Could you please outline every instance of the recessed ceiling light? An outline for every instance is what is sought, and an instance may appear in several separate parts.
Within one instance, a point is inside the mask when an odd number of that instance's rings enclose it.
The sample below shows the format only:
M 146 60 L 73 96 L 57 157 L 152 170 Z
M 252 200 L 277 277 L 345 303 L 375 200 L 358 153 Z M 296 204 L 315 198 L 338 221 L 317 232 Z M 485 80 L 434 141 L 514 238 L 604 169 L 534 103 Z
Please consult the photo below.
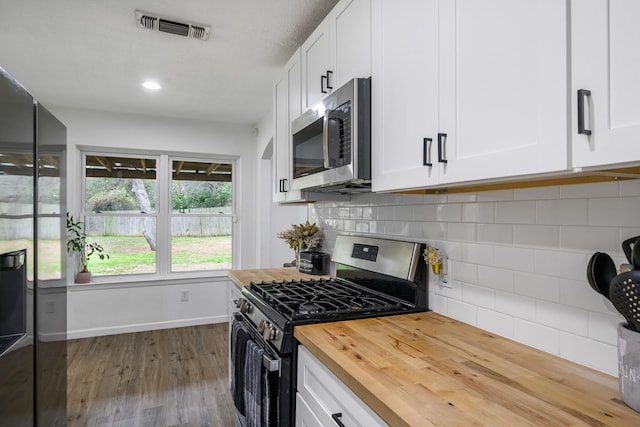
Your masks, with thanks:
M 155 90 L 157 90 L 161 88 L 161 86 L 156 82 L 150 81 L 146 81 L 142 83 L 142 86 L 148 89 Z

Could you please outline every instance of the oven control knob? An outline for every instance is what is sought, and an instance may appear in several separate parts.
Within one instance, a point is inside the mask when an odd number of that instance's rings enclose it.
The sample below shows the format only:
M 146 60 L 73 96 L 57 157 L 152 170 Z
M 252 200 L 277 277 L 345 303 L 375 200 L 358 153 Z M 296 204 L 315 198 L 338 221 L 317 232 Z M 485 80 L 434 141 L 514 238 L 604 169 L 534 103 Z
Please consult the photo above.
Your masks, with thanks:
M 266 322 L 266 324 L 263 333 L 263 338 L 267 341 L 269 341 L 275 339 L 277 331 L 275 327 L 269 322 Z
M 264 319 L 261 319 L 258 324 L 257 329 L 257 330 L 259 333 L 263 333 L 265 329 L 266 324 L 269 322 Z
M 240 311 L 242 314 L 246 314 L 251 312 L 252 311 L 252 307 L 250 303 L 247 301 L 245 299 L 240 307 Z
M 237 308 L 239 308 L 247 301 L 243 298 L 239 298 L 233 302 L 235 302 L 236 309 Z

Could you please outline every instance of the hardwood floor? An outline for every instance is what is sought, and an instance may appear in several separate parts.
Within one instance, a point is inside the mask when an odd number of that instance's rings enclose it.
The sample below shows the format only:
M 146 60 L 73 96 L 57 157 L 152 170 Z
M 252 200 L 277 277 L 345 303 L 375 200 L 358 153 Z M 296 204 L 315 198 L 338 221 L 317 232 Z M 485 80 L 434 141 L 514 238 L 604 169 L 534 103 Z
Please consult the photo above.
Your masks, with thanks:
M 228 324 L 217 324 L 72 340 L 68 341 L 68 427 L 166 427 L 175 426 L 204 427 L 233 426 L 234 407 L 228 388 Z

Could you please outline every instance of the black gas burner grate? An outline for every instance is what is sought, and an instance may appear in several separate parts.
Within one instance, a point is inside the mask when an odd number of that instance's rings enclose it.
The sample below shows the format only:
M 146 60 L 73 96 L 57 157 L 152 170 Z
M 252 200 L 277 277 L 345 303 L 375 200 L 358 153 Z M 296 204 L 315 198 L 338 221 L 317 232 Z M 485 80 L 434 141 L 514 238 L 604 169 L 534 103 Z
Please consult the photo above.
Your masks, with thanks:
M 270 306 L 289 319 L 302 319 L 332 317 L 336 317 L 342 314 L 349 314 L 367 312 L 382 312 L 395 310 L 406 309 L 406 304 L 399 300 L 361 287 L 356 284 L 338 279 L 318 279 L 316 280 L 281 281 L 250 283 L 250 289 Z

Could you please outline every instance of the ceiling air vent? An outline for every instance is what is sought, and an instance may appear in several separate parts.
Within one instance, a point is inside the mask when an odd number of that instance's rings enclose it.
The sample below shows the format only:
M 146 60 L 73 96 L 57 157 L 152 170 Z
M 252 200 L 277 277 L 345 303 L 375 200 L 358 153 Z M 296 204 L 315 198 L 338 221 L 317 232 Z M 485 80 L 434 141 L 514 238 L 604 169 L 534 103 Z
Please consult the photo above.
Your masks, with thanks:
M 204 41 L 208 40 L 210 32 L 210 26 L 198 24 L 179 22 L 175 20 L 166 18 L 153 14 L 143 12 L 136 10 L 135 13 L 137 26 L 140 28 L 183 36 Z

